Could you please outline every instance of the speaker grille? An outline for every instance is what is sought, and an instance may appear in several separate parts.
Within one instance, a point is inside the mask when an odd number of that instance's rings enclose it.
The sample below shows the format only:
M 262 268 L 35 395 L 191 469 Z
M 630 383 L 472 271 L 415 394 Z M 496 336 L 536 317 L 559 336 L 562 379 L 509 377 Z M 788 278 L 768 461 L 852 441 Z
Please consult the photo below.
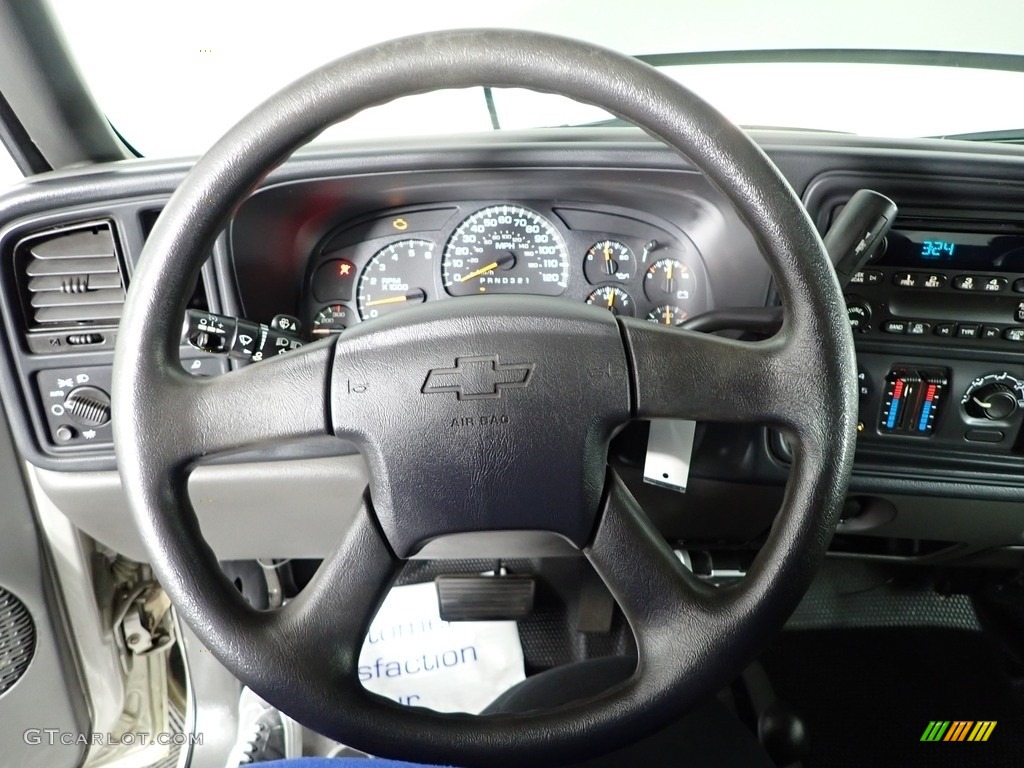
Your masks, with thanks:
M 7 590 L 0 588 L 0 696 L 16 683 L 28 668 L 35 649 L 35 629 L 31 616 L 22 602 Z

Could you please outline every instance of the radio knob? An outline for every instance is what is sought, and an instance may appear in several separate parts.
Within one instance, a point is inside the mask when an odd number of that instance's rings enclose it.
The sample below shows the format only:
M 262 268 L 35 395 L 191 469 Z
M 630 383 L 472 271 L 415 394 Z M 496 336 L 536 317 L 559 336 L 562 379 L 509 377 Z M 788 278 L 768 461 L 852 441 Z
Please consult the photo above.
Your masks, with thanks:
M 846 303 L 850 327 L 853 332 L 867 332 L 870 328 L 871 315 L 872 315 L 870 303 L 858 297 L 852 296 L 846 296 Z
M 989 383 L 970 393 L 965 405 L 965 409 L 969 415 L 975 418 L 984 418 L 995 421 L 1001 421 L 1007 419 L 1016 412 L 1018 405 L 1017 395 L 1012 388 L 1000 383 Z

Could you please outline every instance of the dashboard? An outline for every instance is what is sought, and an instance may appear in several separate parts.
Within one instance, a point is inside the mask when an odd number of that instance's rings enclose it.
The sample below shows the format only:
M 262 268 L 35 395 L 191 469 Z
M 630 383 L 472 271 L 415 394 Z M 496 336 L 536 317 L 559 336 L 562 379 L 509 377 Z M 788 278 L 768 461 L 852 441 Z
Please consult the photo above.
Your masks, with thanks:
M 527 293 L 674 326 L 710 310 L 775 306 L 774 279 L 746 226 L 720 192 L 685 161 L 639 131 L 595 128 L 486 135 L 302 150 L 273 172 L 236 212 L 213 244 L 189 308 L 266 324 L 289 317 L 307 341 L 428 301 L 484 301 L 492 294 Z M 792 183 L 822 233 L 857 189 L 872 188 L 896 201 L 900 214 L 881 251 L 847 286 L 846 299 L 861 377 L 859 444 L 850 495 L 834 548 L 850 555 L 931 562 L 1016 562 L 1024 543 L 1024 153 L 1021 148 L 945 141 L 884 141 L 832 135 L 765 131 L 752 134 Z M 93 537 L 138 557 L 144 556 L 127 523 L 109 431 L 110 368 L 124 294 L 152 224 L 189 164 L 141 161 L 38 177 L 0 196 L 0 304 L 4 325 L 0 388 L 15 442 L 42 494 Z M 221 458 L 193 474 L 197 511 L 217 550 L 231 556 L 317 556 L 344 522 L 338 499 L 358 500 L 367 475 L 353 447 L 331 440 Z M 792 455 L 784 436 L 755 425 L 698 424 L 685 495 L 641 482 L 648 427 L 638 423 L 611 444 L 611 461 L 666 537 L 689 542 L 757 542 L 778 509 Z M 182 364 L 192 375 L 215 376 L 247 362 L 211 355 L 182 344 Z M 292 526 L 290 510 L 316 511 L 309 526 Z

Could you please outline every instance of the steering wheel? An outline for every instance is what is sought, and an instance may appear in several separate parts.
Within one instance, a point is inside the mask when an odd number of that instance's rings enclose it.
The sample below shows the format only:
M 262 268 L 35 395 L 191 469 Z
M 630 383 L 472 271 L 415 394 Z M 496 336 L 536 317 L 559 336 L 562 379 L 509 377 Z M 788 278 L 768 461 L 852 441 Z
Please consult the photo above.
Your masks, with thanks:
M 288 86 L 249 114 L 198 161 L 169 201 L 150 236 L 131 283 L 114 363 L 114 434 L 122 482 L 157 576 L 183 617 L 223 664 L 267 701 L 317 732 L 371 753 L 410 760 L 493 766 L 571 762 L 621 746 L 668 723 L 734 675 L 783 622 L 806 589 L 830 540 L 851 471 L 856 422 L 855 359 L 838 283 L 807 213 L 782 175 L 744 133 L 691 92 L 645 64 L 606 49 L 556 36 L 511 30 L 464 30 L 411 36 L 345 56 Z M 554 299 L 497 296 L 431 303 L 367 323 L 277 358 L 210 379 L 192 378 L 179 365 L 181 318 L 201 264 L 234 210 L 275 166 L 328 125 L 413 92 L 484 85 L 558 93 L 605 109 L 634 123 L 690 159 L 731 200 L 767 258 L 785 306 L 785 322 L 776 337 L 754 343 L 671 329 Z M 424 543 L 450 534 L 528 530 L 556 533 L 581 550 L 621 606 L 637 640 L 638 664 L 633 677 L 601 695 L 549 710 L 477 718 L 400 706 L 362 689 L 355 669 L 366 628 L 403 562 Z M 326 434 L 353 440 L 368 462 L 371 480 L 355 522 L 300 595 L 275 611 L 253 611 L 223 574 L 202 535 L 185 487 L 191 466 L 211 454 Z M 796 447 L 782 508 L 745 580 L 718 589 L 700 582 L 683 567 L 607 463 L 608 443 L 629 420 L 663 417 L 767 424 L 784 431 Z

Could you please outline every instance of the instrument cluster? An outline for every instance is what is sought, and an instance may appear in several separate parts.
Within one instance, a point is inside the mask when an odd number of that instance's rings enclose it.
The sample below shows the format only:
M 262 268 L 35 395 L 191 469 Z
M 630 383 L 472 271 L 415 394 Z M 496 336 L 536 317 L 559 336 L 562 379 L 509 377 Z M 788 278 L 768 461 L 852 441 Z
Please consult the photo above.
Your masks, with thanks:
M 428 301 L 499 294 L 524 294 L 555 297 L 581 302 L 620 315 L 640 317 L 672 327 L 711 308 L 708 282 L 701 255 L 685 233 L 666 222 L 636 211 L 604 206 L 526 202 L 475 201 L 446 204 L 433 208 L 395 209 L 342 225 L 325 238 L 310 258 L 306 281 L 304 317 L 312 338 L 340 332 L 351 326 Z

